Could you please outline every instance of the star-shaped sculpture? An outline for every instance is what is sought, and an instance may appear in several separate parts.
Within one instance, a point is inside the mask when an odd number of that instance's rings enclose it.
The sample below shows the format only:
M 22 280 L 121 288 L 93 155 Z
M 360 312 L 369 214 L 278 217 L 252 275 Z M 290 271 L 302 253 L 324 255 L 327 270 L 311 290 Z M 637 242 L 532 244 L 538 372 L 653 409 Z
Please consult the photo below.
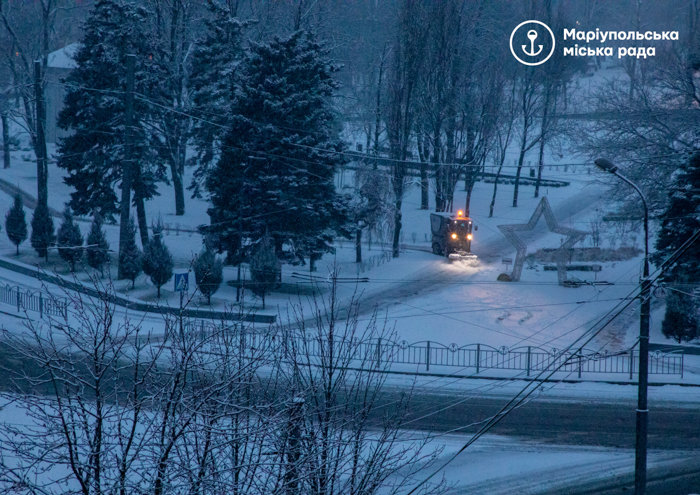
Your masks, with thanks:
M 560 226 L 555 217 L 547 198 L 543 197 L 526 224 L 521 224 L 499 225 L 498 228 L 508 240 L 516 249 L 516 257 L 511 275 L 511 280 L 516 281 L 520 280 L 521 273 L 527 252 L 527 244 L 518 236 L 517 232 L 533 231 L 542 215 L 544 216 L 547 226 L 551 232 L 566 236 L 566 240 L 562 243 L 556 254 L 558 278 L 559 283 L 563 284 L 567 278 L 566 271 L 566 259 L 568 250 L 572 248 L 576 243 L 584 239 L 588 234 L 582 231 Z

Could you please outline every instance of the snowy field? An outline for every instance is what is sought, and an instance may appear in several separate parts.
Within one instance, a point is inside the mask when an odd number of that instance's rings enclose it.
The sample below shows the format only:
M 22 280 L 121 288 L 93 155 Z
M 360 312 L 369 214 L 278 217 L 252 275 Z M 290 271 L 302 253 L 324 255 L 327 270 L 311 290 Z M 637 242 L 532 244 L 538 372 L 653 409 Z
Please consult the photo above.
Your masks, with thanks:
M 450 263 L 430 253 L 429 211 L 419 210 L 420 194 L 417 184 L 410 186 L 404 202 L 404 251 L 399 259 L 390 259 L 388 244 L 376 241 L 363 247 L 364 271 L 354 261 L 354 243 L 340 240 L 334 254 L 325 255 L 312 275 L 305 266 L 283 266 L 283 287 L 266 298 L 267 308 L 263 311 L 260 300 L 247 291 L 243 304 L 246 311 L 285 315 L 290 304 L 309 309 L 313 292 L 327 293 L 329 273 L 335 268 L 341 277 L 367 276 L 369 283 L 339 285 L 338 291 L 341 301 L 360 296 L 365 315 L 379 306 L 381 318 L 394 328 L 396 341 L 417 342 L 429 340 L 445 345 L 485 344 L 494 347 L 537 346 L 548 350 L 564 347 L 633 291 L 641 272 L 641 256 L 626 261 L 602 263 L 602 272 L 569 272 L 569 276 L 591 281 L 608 281 L 613 285 L 587 285 L 577 288 L 563 288 L 557 284 L 556 272 L 544 271 L 541 264 L 526 265 L 519 283 L 496 282 L 497 276 L 513 267 L 502 263 L 503 258 L 515 258 L 515 253 L 496 226 L 527 222 L 540 198 L 533 198 L 533 186 L 521 186 L 518 208 L 511 207 L 513 185 L 500 184 L 494 217 L 487 216 L 494 185 L 478 181 L 472 194 L 471 215 L 478 228 L 471 248 L 480 257 L 477 265 Z M 603 179 L 592 166 L 579 158 L 557 154 L 547 155 L 544 178 L 570 182 L 568 187 L 543 187 L 541 193 L 549 201 L 560 225 L 590 232 L 591 222 L 612 208 L 606 201 Z M 186 216 L 173 216 L 173 189 L 162 183 L 159 196 L 146 203 L 149 219 L 161 218 L 168 228 L 164 239 L 175 260 L 175 272 L 188 271 L 195 255 L 201 250 L 201 237 L 192 231 L 208 221 L 206 200 L 188 199 Z M 124 296 L 176 308 L 180 300 L 169 281 L 159 301 L 151 282 L 142 273 L 131 290 L 129 281 L 114 281 L 115 288 Z M 6 236 L 0 235 L 0 251 L 8 260 L 73 278 L 54 251 L 47 266 L 25 241 L 18 257 Z M 11 168 L 2 171 L 0 178 L 35 196 L 36 170 L 31 151 L 15 151 Z M 609 327 L 590 344 L 593 351 L 618 352 L 635 344 L 635 319 L 627 317 L 626 324 Z M 532 251 L 560 246 L 563 237 L 549 232 L 542 218 L 533 231 L 522 235 Z M 235 267 L 224 267 L 224 282 L 212 299 L 212 310 L 236 309 L 235 288 L 225 282 L 236 279 Z M 49 167 L 50 206 L 60 211 L 70 197 L 70 190 L 62 181 L 62 171 L 52 163 Z M 39 282 L 4 271 L 0 276 L 1 282 L 39 289 Z M 604 226 L 601 247 L 618 247 L 620 239 L 612 227 Z M 652 316 L 652 341 L 667 341 L 659 332 L 661 312 L 657 307 Z M 104 226 L 112 249 L 118 244 L 118 225 Z M 351 171 L 337 175 L 337 188 L 353 183 Z M 12 197 L 0 192 L 0 212 L 10 208 Z M 454 208 L 463 207 L 465 194 L 458 184 Z M 189 304 L 209 309 L 203 298 L 193 295 Z M 504 173 L 513 173 L 514 149 L 510 152 Z M 641 236 L 632 234 L 625 241 L 641 248 Z M 85 236 L 89 227 L 89 218 L 79 224 Z M 80 272 L 75 276 L 82 281 L 90 280 L 87 272 Z M 527 177 L 530 162 L 528 158 L 522 174 Z M 591 246 L 590 236 L 580 245 Z M 113 262 L 112 277 L 117 273 Z

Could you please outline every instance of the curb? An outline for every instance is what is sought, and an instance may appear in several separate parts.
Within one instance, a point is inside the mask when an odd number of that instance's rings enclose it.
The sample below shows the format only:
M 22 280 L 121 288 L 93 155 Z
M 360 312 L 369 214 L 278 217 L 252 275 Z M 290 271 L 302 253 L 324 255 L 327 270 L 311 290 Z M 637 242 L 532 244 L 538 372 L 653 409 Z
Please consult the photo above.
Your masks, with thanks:
M 125 308 L 148 313 L 177 315 L 181 314 L 179 309 L 166 306 L 161 306 L 140 302 L 132 301 L 113 294 L 107 294 L 73 281 L 67 280 L 61 277 L 41 272 L 37 270 L 15 264 L 3 258 L 0 258 L 0 267 L 27 276 L 93 297 L 102 299 L 106 297 L 112 303 Z M 271 324 L 276 321 L 276 315 L 252 314 L 246 314 L 240 315 L 211 310 L 185 309 L 181 312 L 184 317 L 215 320 L 238 321 Z

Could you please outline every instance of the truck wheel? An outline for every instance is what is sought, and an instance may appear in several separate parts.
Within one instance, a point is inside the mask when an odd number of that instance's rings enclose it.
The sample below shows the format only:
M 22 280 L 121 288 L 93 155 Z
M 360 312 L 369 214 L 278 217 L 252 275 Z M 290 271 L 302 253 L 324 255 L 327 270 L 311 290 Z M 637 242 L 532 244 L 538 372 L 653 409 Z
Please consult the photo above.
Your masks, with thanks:
M 433 243 L 432 246 L 432 250 L 433 254 L 438 255 L 442 255 L 442 250 L 440 249 L 440 245 L 437 243 Z

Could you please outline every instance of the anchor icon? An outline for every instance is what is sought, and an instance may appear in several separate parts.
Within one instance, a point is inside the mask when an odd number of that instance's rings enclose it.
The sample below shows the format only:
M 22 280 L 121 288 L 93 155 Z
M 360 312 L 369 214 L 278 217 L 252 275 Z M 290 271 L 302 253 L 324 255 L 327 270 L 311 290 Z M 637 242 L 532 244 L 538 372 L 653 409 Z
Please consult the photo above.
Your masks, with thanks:
M 543 45 L 538 45 L 539 48 L 535 52 L 535 47 L 534 43 L 536 38 L 538 37 L 538 33 L 534 29 L 527 31 L 527 36 L 530 41 L 530 48 L 529 52 L 526 45 L 521 45 L 524 53 L 529 56 L 534 57 L 540 54 L 543 48 Z
M 553 54 L 556 46 L 556 41 L 554 33 L 549 26 L 538 20 L 526 20 L 517 25 L 511 33 L 509 45 L 511 53 L 516 60 L 522 64 L 528 66 L 537 66 L 542 64 L 549 60 Z M 530 43 L 519 44 L 524 32 Z M 543 44 L 535 44 L 538 40 Z M 543 50 L 546 44 L 548 50 Z

